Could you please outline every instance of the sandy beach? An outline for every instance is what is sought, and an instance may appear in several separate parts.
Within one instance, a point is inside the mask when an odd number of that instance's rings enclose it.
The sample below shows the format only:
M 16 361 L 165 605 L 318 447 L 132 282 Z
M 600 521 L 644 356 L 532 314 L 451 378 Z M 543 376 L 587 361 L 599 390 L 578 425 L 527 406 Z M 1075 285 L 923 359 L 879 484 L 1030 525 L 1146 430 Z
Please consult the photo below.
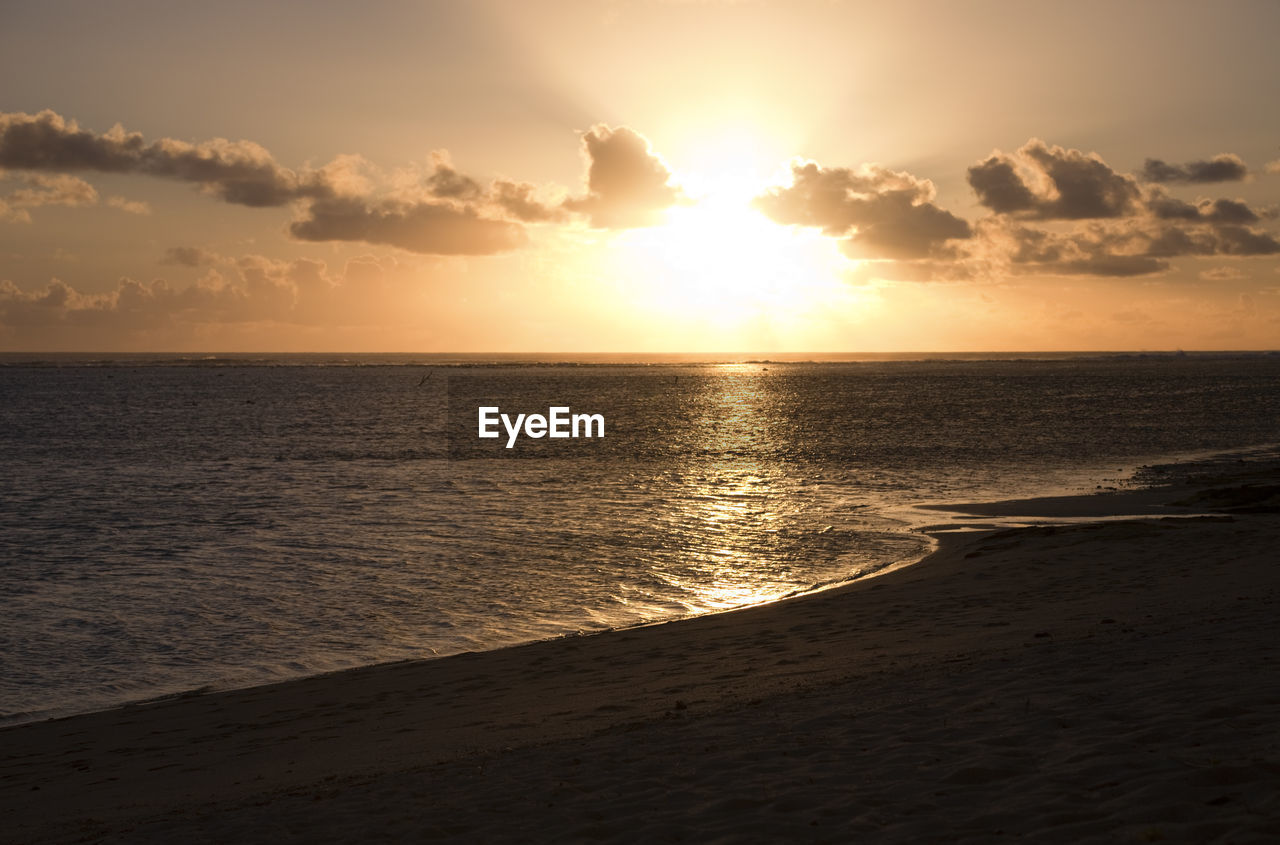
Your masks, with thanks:
M 0 730 L 0 840 L 7 842 L 627 841 L 1110 842 L 1280 842 L 1280 580 L 1276 568 L 1280 532 L 1273 473 L 1126 494 L 965 507 L 973 524 L 995 517 L 1146 515 L 1140 518 L 942 534 L 938 551 L 917 564 L 841 588 L 760 607 L 659 625 L 428 661 L 389 665 L 232 692 L 201 694 Z M 964 521 L 939 512 L 939 524 Z

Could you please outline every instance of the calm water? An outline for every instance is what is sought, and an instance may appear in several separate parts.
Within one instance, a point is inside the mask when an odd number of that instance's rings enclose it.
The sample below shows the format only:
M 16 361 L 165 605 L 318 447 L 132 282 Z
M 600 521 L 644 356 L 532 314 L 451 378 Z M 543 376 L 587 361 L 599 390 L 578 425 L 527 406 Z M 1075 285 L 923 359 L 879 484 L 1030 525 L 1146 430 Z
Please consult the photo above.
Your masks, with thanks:
M 1280 356 L 1191 356 L 1092 359 L 747 363 L 673 362 L 535 365 L 389 356 L 189 360 L 0 356 L 0 723 L 80 711 L 197 687 L 246 685 L 364 664 L 453 653 L 724 608 L 848 579 L 921 554 L 927 541 L 885 516 L 894 507 L 926 501 L 1014 495 L 1085 486 L 1170 454 L 1280 442 Z M 606 414 L 604 441 L 522 441 L 510 453 L 474 439 L 475 407 L 482 396 L 514 411 L 544 412 L 551 403 Z

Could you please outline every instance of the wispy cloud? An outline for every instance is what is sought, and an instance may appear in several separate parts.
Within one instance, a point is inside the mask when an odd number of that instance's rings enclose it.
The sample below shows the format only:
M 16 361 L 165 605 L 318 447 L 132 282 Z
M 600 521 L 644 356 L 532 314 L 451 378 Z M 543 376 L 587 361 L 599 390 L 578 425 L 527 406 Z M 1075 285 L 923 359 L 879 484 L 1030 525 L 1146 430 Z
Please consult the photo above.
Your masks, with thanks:
M 62 174 L 26 173 L 6 173 L 0 170 L 0 180 L 16 182 L 21 186 L 0 197 L 0 221 L 15 223 L 31 223 L 31 218 L 28 209 L 43 206 L 91 206 L 98 202 L 99 196 L 93 186 L 78 177 Z
M 334 273 L 323 263 L 310 260 L 278 261 L 250 254 L 230 262 L 227 274 L 211 269 L 196 283 L 179 288 L 160 278 L 147 283 L 125 277 L 106 293 L 85 293 L 55 278 L 42 290 L 25 292 L 9 281 L 0 281 L 0 327 L 19 332 L 40 331 L 51 337 L 72 338 L 78 331 L 102 331 L 117 337 L 164 330 L 176 337 L 202 326 L 272 324 L 321 327 L 388 324 L 403 320 L 404 298 L 413 288 L 415 276 L 392 259 L 364 256 L 350 260 Z M 207 264 L 212 255 L 192 248 L 173 248 L 166 253 L 187 266 Z M 391 296 L 369 297 L 370 289 L 390 292 Z
M 216 255 L 201 248 L 189 246 L 177 246 L 167 248 L 159 262 L 161 265 L 195 267 L 214 264 L 217 259 Z
M 151 214 L 151 208 L 149 204 L 144 201 L 134 200 L 130 200 L 121 196 L 110 196 L 107 201 L 107 205 L 128 213 L 145 216 Z
M 1247 274 L 1235 267 L 1221 266 L 1199 272 L 1199 279 L 1210 281 L 1233 281 L 1247 278 Z

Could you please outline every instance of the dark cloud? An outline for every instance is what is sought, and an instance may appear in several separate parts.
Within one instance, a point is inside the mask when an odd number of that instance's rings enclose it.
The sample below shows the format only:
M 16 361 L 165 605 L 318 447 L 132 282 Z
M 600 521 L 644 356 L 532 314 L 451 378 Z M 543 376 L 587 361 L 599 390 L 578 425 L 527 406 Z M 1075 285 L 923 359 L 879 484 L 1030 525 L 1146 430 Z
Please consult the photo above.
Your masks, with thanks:
M 101 135 L 88 131 L 48 109 L 36 115 L 20 113 L 0 113 L 0 167 L 39 171 L 87 171 L 142 174 L 194 183 L 227 202 L 254 207 L 281 206 L 300 199 L 331 197 L 335 192 L 322 171 L 295 172 L 278 165 L 265 148 L 251 142 L 216 139 L 196 144 L 165 138 L 148 143 L 139 132 L 127 132 L 119 125 Z
M 1058 195 L 1042 206 L 1042 217 L 1057 219 L 1081 219 L 1118 217 L 1133 211 L 1139 199 L 1138 185 L 1131 177 L 1115 172 L 1099 157 L 1056 146 L 1050 148 L 1042 142 L 1033 140 L 1021 149 L 1020 153 L 1036 163 L 1052 184 Z
M 1193 204 L 1170 196 L 1159 189 L 1154 189 L 1149 193 L 1146 204 L 1151 215 L 1158 219 L 1210 223 L 1251 223 L 1259 220 L 1259 216 L 1243 202 L 1221 199 L 1215 201 L 1203 200 Z
M 1013 156 L 997 152 L 982 162 L 969 168 L 968 178 L 981 203 L 997 213 L 1014 214 L 1032 219 L 1055 220 L 1105 219 L 1123 217 L 1135 212 L 1141 200 L 1141 189 L 1133 177 L 1114 171 L 1098 156 L 1056 146 L 1050 147 L 1038 139 L 1032 139 Z
M 1063 275 L 1085 275 L 1115 277 L 1129 277 L 1156 274 L 1168 269 L 1168 262 L 1150 256 L 1134 255 L 1114 255 L 1099 253 L 1080 258 L 1061 261 L 1052 265 L 1048 268 L 1051 273 Z
M 212 264 L 216 261 L 217 256 L 205 250 L 196 247 L 184 246 L 167 248 L 159 263 L 163 265 L 194 267 Z
M 1261 221 L 1261 215 L 1253 210 L 1244 201 L 1227 199 L 1201 200 L 1194 204 L 1171 197 L 1156 188 L 1147 198 L 1147 207 L 1152 215 L 1158 219 L 1211 224 L 1252 224 Z
M 1243 226 L 1223 226 L 1215 229 L 1218 247 L 1216 254 L 1239 256 L 1259 256 L 1280 254 L 1280 242 L 1270 233 Z
M 429 200 L 406 201 L 384 200 L 371 203 L 361 198 L 333 198 L 311 202 L 304 216 L 290 225 L 289 232 L 294 238 L 307 241 L 355 241 L 393 246 L 413 252 L 446 255 L 483 255 L 511 250 L 525 245 L 527 237 L 522 227 L 515 223 L 481 217 L 473 208 Z
M 1025 219 L 1056 220 L 1099 220 L 1149 216 L 1159 219 L 1212 224 L 1246 224 L 1258 222 L 1262 217 L 1241 200 L 1201 200 L 1194 204 L 1170 196 L 1163 188 L 1149 186 L 1144 190 L 1132 176 L 1114 171 L 1098 156 L 1046 145 L 1043 141 L 1032 139 L 1013 156 L 998 152 L 968 169 L 968 179 L 980 202 L 997 214 L 1006 214 Z M 1243 175 L 1243 163 L 1235 156 L 1223 155 L 1207 162 L 1192 162 L 1181 169 L 1191 177 L 1181 181 L 1220 181 L 1208 177 L 1238 165 Z M 1147 170 L 1159 176 L 1168 176 L 1164 170 L 1177 169 L 1158 161 L 1148 160 Z M 1176 181 L 1170 178 L 1161 178 L 1154 181 Z
M 935 193 L 932 183 L 903 172 L 896 172 L 868 164 L 856 171 L 845 168 L 825 168 L 813 162 L 797 162 L 792 165 L 792 185 L 774 189 L 752 201 L 754 206 L 778 223 L 820 228 L 826 235 L 843 238 L 841 249 L 854 258 L 915 260 L 949 255 L 947 241 L 968 239 L 972 233 L 969 223 L 932 203 Z
M 1217 239 L 1210 230 L 1173 226 L 1162 226 L 1154 229 L 1132 232 L 1127 235 L 1119 235 L 1117 239 L 1132 243 L 1139 240 L 1143 242 L 1136 245 L 1150 255 L 1158 257 L 1201 256 L 1210 256 L 1218 253 Z
M 1171 225 L 1147 229 L 1138 229 L 1121 237 L 1129 243 L 1137 243 L 1147 255 L 1165 257 L 1188 256 L 1263 256 L 1280 254 L 1280 241 L 1267 232 L 1246 226 L 1226 225 L 1204 228 L 1190 228 Z
M 969 181 L 980 201 L 995 214 L 980 223 L 969 257 L 978 255 L 1014 274 L 1091 275 L 1121 277 L 1163 272 L 1173 257 L 1274 255 L 1280 252 L 1280 241 L 1254 226 L 1266 217 L 1239 199 L 1202 199 L 1192 203 L 1170 196 L 1162 187 L 1141 185 L 1131 176 L 1115 172 L 1099 156 L 1053 146 L 1033 138 L 1013 156 L 998 152 L 968 169 Z M 1207 162 L 1195 162 L 1179 167 L 1149 160 L 1145 175 L 1158 181 L 1204 182 L 1243 177 L 1245 170 L 1237 157 L 1224 155 Z M 1049 231 L 1013 221 L 1076 221 L 1074 230 L 1062 232 L 1060 222 Z
M 1037 198 L 1021 179 L 1011 158 L 1001 153 L 995 153 L 984 161 L 970 167 L 968 171 L 968 182 L 977 194 L 981 204 L 1000 214 L 1026 212 L 1036 208 Z
M 1248 169 L 1241 158 L 1233 154 L 1220 154 L 1208 160 L 1195 160 L 1182 165 L 1169 164 L 1159 159 L 1146 159 L 1141 175 L 1144 181 L 1159 183 L 1186 183 L 1201 184 L 1244 180 L 1248 175 Z
M 588 163 L 587 195 L 567 200 L 563 204 L 566 209 L 587 215 L 593 227 L 613 229 L 649 226 L 661 222 L 661 212 L 679 202 L 682 196 L 680 189 L 670 183 L 672 174 L 661 158 L 653 152 L 647 139 L 630 128 L 620 127 L 613 129 L 600 123 L 582 136 L 583 151 Z

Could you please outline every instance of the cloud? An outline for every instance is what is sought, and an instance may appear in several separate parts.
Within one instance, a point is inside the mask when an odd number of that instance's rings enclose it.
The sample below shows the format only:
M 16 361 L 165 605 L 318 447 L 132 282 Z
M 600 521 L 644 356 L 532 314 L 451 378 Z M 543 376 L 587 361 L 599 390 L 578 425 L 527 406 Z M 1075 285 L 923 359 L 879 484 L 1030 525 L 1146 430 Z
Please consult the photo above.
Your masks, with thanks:
M 1127 232 L 1121 231 L 1112 236 L 1116 242 L 1141 245 L 1146 254 L 1162 257 L 1191 256 L 1263 256 L 1280 254 L 1280 241 L 1267 232 L 1243 226 L 1228 225 L 1205 228 L 1195 228 L 1167 225 L 1155 227 L 1138 225 Z
M 323 167 L 285 168 L 257 143 L 216 139 L 195 143 L 166 138 L 151 141 L 118 125 L 103 134 L 89 131 L 52 111 L 0 114 L 0 175 L 10 190 L 0 197 L 0 221 L 30 222 L 29 209 L 47 205 L 87 206 L 99 203 L 97 191 L 74 172 L 146 175 L 188 183 L 225 202 L 254 207 L 290 207 L 294 216 L 286 231 L 296 240 L 360 242 L 437 255 L 487 255 L 521 248 L 529 242 L 528 225 L 563 222 L 581 214 L 595 228 L 616 229 L 653 225 L 663 220 L 663 211 L 686 200 L 670 169 L 644 136 L 630 128 L 596 125 L 580 137 L 586 167 L 585 192 L 564 199 L 564 192 L 504 177 L 485 182 L 457 169 L 445 151 L 433 152 L 427 164 L 387 174 L 357 155 L 341 155 Z M 968 169 L 968 182 L 990 215 L 974 224 L 938 206 L 932 181 L 872 164 L 850 169 L 797 161 L 791 166 L 791 182 L 756 197 L 752 204 L 780 224 L 813 227 L 838 240 L 844 254 L 874 265 L 866 271 L 897 279 L 955 279 L 1034 274 L 1132 276 L 1164 271 L 1175 257 L 1280 255 L 1280 242 L 1261 225 L 1276 214 L 1231 198 L 1180 200 L 1159 184 L 1197 184 L 1246 178 L 1245 163 L 1232 153 L 1177 165 L 1149 158 L 1140 178 L 1113 170 L 1100 156 L 1032 139 L 1012 154 L 997 151 Z M 168 249 L 160 263 L 199 267 L 212 259 L 192 246 Z M 113 195 L 105 204 L 129 213 L 149 214 L 148 204 Z M 244 269 L 241 288 L 250 289 L 251 271 Z M 153 300 L 169 294 L 147 288 Z M 51 287 L 48 296 L 71 296 Z
M 115 290 L 102 294 L 84 294 L 55 278 L 41 291 L 23 292 L 10 282 L 0 283 L 0 325 L 11 328 L 53 330 L 61 327 L 71 330 L 105 327 L 124 332 L 155 327 L 171 321 L 188 319 L 201 322 L 220 322 L 233 313 L 249 314 L 243 307 L 246 300 L 245 291 L 221 284 L 216 278 L 179 290 L 158 279 L 147 285 L 132 279 L 121 279 Z
M 1280 159 L 1279 159 L 1266 163 L 1265 168 L 1266 172 L 1271 173 L 1280 173 Z
M 1138 255 L 1108 254 L 1101 252 L 1093 254 L 1088 254 L 1078 259 L 1061 261 L 1037 269 L 1060 275 L 1081 275 L 1123 278 L 1156 274 L 1167 270 L 1168 262 L 1149 256 Z
M 1214 281 L 1231 281 L 1244 279 L 1248 276 L 1236 267 L 1221 266 L 1199 272 L 1199 278 L 1203 280 Z
M 372 244 L 385 244 L 413 252 L 444 255 L 483 255 L 511 250 L 526 245 L 528 238 L 522 227 L 512 222 L 481 217 L 474 208 L 426 199 L 414 201 L 384 200 L 371 202 L 360 197 L 318 200 L 310 204 L 302 218 L 289 225 L 289 233 L 296 239 L 307 241 L 359 241 Z
M 30 223 L 31 219 L 27 209 L 44 206 L 88 207 L 98 205 L 100 195 L 92 185 L 80 178 L 66 174 L 50 174 L 38 172 L 0 172 L 0 180 L 20 183 L 22 187 L 0 197 L 0 221 Z M 150 208 L 145 202 L 129 200 L 123 197 L 113 196 L 105 201 L 108 206 L 130 213 L 144 215 L 150 213 Z
M 504 212 L 519 221 L 532 223 L 557 222 L 565 220 L 568 215 L 562 206 L 543 204 L 535 198 L 536 186 L 531 183 L 499 179 L 493 182 L 490 196 L 493 203 Z
M 143 201 L 130 200 L 124 197 L 118 196 L 110 196 L 107 201 L 107 205 L 125 212 L 137 215 L 151 215 L 151 210 L 149 204 Z
M 1034 275 L 1133 277 L 1165 272 L 1175 257 L 1280 255 L 1280 240 L 1255 226 L 1265 217 L 1240 200 L 1220 199 L 1187 202 L 1111 168 L 1101 157 L 1032 140 L 1012 155 L 997 152 L 968 169 L 969 181 L 979 199 L 993 214 L 974 225 L 936 206 L 931 182 L 869 164 L 858 170 L 822 167 L 809 161 L 792 165 L 792 184 L 756 198 L 755 205 L 779 223 L 817 227 L 841 242 L 847 256 L 871 260 L 859 270 L 868 278 L 911 281 L 944 281 Z
M 23 223 L 32 222 L 27 209 L 42 206 L 58 205 L 74 207 L 95 205 L 100 197 L 93 186 L 78 177 L 62 174 L 22 173 L 6 173 L 0 170 L 0 179 L 17 182 L 23 186 L 0 197 L 0 221 Z
M 1159 189 L 1152 189 L 1146 199 L 1146 206 L 1152 215 L 1160 219 L 1215 224 L 1247 224 L 1259 222 L 1262 217 L 1241 200 L 1218 199 L 1210 200 L 1205 199 L 1193 204 L 1171 197 Z
M 628 127 L 611 128 L 599 123 L 582 136 L 583 153 L 588 163 L 586 196 L 566 200 L 563 205 L 565 209 L 587 215 L 593 227 L 607 229 L 633 228 L 653 225 L 661 221 L 661 212 L 679 202 L 682 196 L 681 190 L 670 182 L 672 174 L 662 158 L 654 153 L 648 139 Z
M 1002 153 L 997 152 L 978 164 L 971 166 L 968 170 L 968 182 L 978 195 L 979 202 L 998 214 L 1028 212 L 1036 207 L 1038 198 L 1023 181 L 1017 170 L 1014 159 Z
M 936 206 L 931 182 L 868 164 L 857 170 L 822 167 L 812 162 L 792 164 L 792 184 L 756 198 L 755 205 L 779 223 L 819 227 L 826 235 L 841 238 L 844 253 L 865 260 L 855 273 L 858 278 L 910 281 L 953 281 L 1035 276 L 1139 277 L 1167 272 L 1176 258 L 1280 256 L 1280 240 L 1259 225 L 1276 216 L 1273 211 L 1255 209 L 1243 200 L 1224 198 L 1187 201 L 1171 196 L 1165 189 L 1112 169 L 1099 155 L 1050 145 L 1034 137 L 1012 155 L 997 151 L 968 169 L 968 183 L 991 214 L 971 224 Z M 1204 180 L 1214 171 L 1185 165 L 1186 172 Z
M 0 113 L 0 167 L 36 171 L 85 171 L 142 174 L 196 184 L 226 202 L 255 207 L 281 206 L 303 198 L 325 198 L 336 194 L 324 171 L 295 172 L 277 164 L 267 150 L 253 142 L 215 139 L 197 144 L 166 138 L 147 142 L 139 132 L 127 132 L 118 124 L 103 135 L 90 132 L 48 109 L 35 115 L 20 113 Z
M 1232 181 L 1243 181 L 1248 175 L 1248 169 L 1240 157 L 1233 154 L 1220 154 L 1208 160 L 1195 160 L 1182 165 L 1169 164 L 1159 159 L 1147 158 L 1141 175 L 1144 181 L 1158 183 L 1182 183 L 1201 184 Z
M 454 167 L 447 151 L 438 150 L 431 153 L 431 167 L 425 174 L 416 168 L 400 172 L 395 189 L 381 197 L 374 196 L 365 177 L 354 183 L 351 169 L 367 167 L 358 157 L 339 163 L 343 181 L 350 186 L 346 192 L 309 201 L 287 229 L 293 238 L 305 241 L 351 241 L 392 246 L 412 252 L 441 255 L 487 255 L 520 248 L 528 244 L 528 235 L 519 223 L 563 220 L 565 213 L 558 207 L 541 203 L 535 197 L 535 185 L 496 179 L 488 188 Z M 338 176 L 328 177 L 336 183 Z
M 1024 225 L 1005 218 L 994 217 L 984 220 L 978 225 L 979 245 L 988 261 L 1002 273 L 1017 275 L 1043 274 L 1048 275 L 1126 277 L 1154 274 L 1166 270 L 1169 264 L 1164 258 L 1148 254 L 1139 243 L 1125 243 L 1110 227 L 1098 226 L 1071 233 L 1056 233 Z
M 1056 146 L 1050 147 L 1041 140 L 1033 138 L 1012 156 L 998 151 L 968 170 L 968 181 L 978 196 L 979 202 L 995 212 L 1042 220 L 1075 220 L 1117 218 L 1133 213 L 1139 205 L 1142 191 L 1133 177 L 1115 172 L 1099 156 Z
M 931 182 L 904 172 L 897 172 L 875 165 L 864 165 L 857 171 L 846 168 L 825 168 L 814 162 L 794 162 L 791 168 L 792 184 L 773 189 L 754 199 L 753 205 L 779 224 L 820 228 L 826 235 L 842 238 L 842 250 L 853 258 L 914 260 L 952 255 L 947 241 L 968 239 L 972 233 L 969 223 L 934 204 L 935 190 Z
M 216 255 L 200 248 L 187 246 L 168 247 L 159 262 L 162 265 L 193 267 L 213 264 L 218 259 Z
M 1240 226 L 1184 227 L 1147 219 L 1098 222 L 1068 233 L 1051 232 L 1014 222 L 1010 218 L 994 217 L 985 220 L 978 226 L 981 251 L 989 262 L 1010 274 L 1084 275 L 1123 277 L 1160 273 L 1170 268 L 1169 260 L 1176 257 L 1261 256 L 1280 254 L 1280 242 L 1267 233 Z
M 559 203 L 541 201 L 536 196 L 540 188 L 531 183 L 499 178 L 492 181 L 487 188 L 475 179 L 456 170 L 447 151 L 438 150 L 431 153 L 431 170 L 424 176 L 411 170 L 400 173 L 400 187 L 391 197 L 410 202 L 424 200 L 442 200 L 457 207 L 471 208 L 491 219 L 510 219 L 521 222 L 535 223 L 563 221 L 569 216 Z
M 1051 146 L 1033 138 L 1013 156 L 998 152 L 968 169 L 969 184 L 993 215 L 980 222 L 966 259 L 980 258 L 1001 273 L 1124 277 L 1161 273 L 1169 268 L 1172 257 L 1249 256 L 1280 254 L 1280 240 L 1253 225 L 1272 215 L 1254 210 L 1241 199 L 1201 199 L 1191 203 L 1171 196 L 1160 186 L 1144 185 L 1130 175 L 1115 172 L 1099 156 Z M 1174 166 L 1149 160 L 1147 170 L 1164 181 L 1208 181 L 1223 178 L 1240 159 L 1224 155 L 1207 162 L 1193 162 L 1181 168 L 1186 180 L 1171 171 Z M 1049 230 L 1026 225 L 1035 220 L 1052 224 Z M 1074 227 L 1062 232 L 1067 221 Z
M 447 151 L 434 151 L 432 155 L 433 169 L 425 181 L 428 192 L 435 197 L 465 201 L 475 201 L 481 199 L 485 194 L 484 190 L 477 181 L 456 171 L 452 166 Z
M 1266 232 L 1242 226 L 1231 225 L 1211 228 L 1191 228 L 1175 226 L 1167 226 L 1121 234 L 1116 240 L 1143 243 L 1146 254 L 1162 257 L 1191 256 L 1263 256 L 1280 254 L 1280 241 Z
M 1270 233 L 1242 226 L 1224 226 L 1216 229 L 1214 233 L 1217 239 L 1217 250 L 1211 254 L 1241 256 L 1266 256 L 1280 254 L 1280 242 Z
M 476 180 L 454 169 L 447 151 L 433 151 L 431 158 L 433 167 L 430 173 L 420 180 L 410 179 L 410 183 L 401 195 L 410 199 L 426 197 L 448 201 L 482 211 L 492 218 L 508 218 L 527 223 L 559 222 L 567 219 L 568 214 L 560 204 L 542 202 L 536 196 L 540 188 L 532 183 L 496 178 L 486 189 Z
M 123 320 L 140 284 L 131 280 L 122 280 L 117 290 L 107 294 L 83 294 L 55 277 L 43 290 L 30 292 L 21 291 L 9 280 L 0 281 L 0 327 L 34 331 L 40 334 L 62 327 L 74 331 L 108 322 L 123 328 L 127 320 Z M 168 292 L 165 282 L 157 282 L 154 286 L 157 292 Z
M 411 184 L 381 196 L 374 194 L 372 166 L 358 155 L 342 155 L 320 169 L 291 170 L 278 164 L 266 149 L 252 142 L 215 139 L 197 144 L 166 138 L 150 141 L 119 126 L 101 134 L 90 132 L 50 110 L 38 114 L 0 113 L 0 166 L 26 171 L 19 178 L 42 189 L 37 198 L 30 188 L 0 199 L 0 219 L 29 221 L 25 208 L 39 204 L 76 204 L 75 187 L 83 204 L 98 201 L 89 183 L 67 174 L 46 175 L 45 171 L 89 171 L 146 175 L 197 184 L 204 191 L 227 202 L 253 207 L 298 206 L 299 216 L 287 229 L 294 238 L 307 241 L 353 241 L 389 245 L 414 252 L 447 255 L 483 255 L 522 247 L 528 239 L 520 223 L 564 220 L 565 210 L 539 201 L 531 184 L 498 179 L 489 189 L 453 167 L 446 151 L 432 153 L 430 172 L 413 176 Z M 618 169 L 617 148 L 627 129 L 609 136 L 591 136 L 600 157 L 592 171 L 600 189 L 585 204 L 601 216 L 642 207 L 645 198 L 637 180 L 628 185 Z M 147 204 L 114 196 L 107 203 L 126 212 L 149 214 Z
M 228 276 L 212 270 L 194 284 L 179 288 L 160 278 L 147 283 L 124 277 L 107 293 L 85 294 L 55 278 L 42 290 L 25 292 L 9 281 L 0 281 L 0 328 L 19 338 L 45 342 L 52 337 L 73 344 L 85 337 L 160 337 L 189 340 L 202 327 L 217 325 L 263 326 L 278 325 L 321 327 L 366 326 L 410 323 L 420 317 L 407 313 L 406 307 L 420 291 L 419 275 L 393 259 L 363 256 L 350 260 L 335 274 L 322 263 L 304 258 L 286 262 L 249 254 L 235 261 Z

